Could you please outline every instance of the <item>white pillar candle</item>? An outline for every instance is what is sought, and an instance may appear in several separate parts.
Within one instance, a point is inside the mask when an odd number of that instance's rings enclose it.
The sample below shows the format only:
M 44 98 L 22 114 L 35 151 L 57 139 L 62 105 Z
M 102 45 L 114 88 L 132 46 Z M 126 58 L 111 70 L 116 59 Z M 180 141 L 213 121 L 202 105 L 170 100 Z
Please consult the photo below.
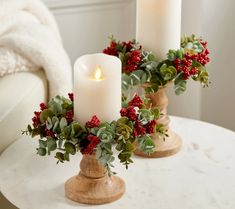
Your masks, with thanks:
M 74 116 L 76 120 L 82 124 L 84 124 L 91 119 L 92 116 L 96 115 L 101 121 L 106 122 L 104 121 L 110 122 L 119 118 L 121 114 L 119 114 L 121 107 L 121 61 L 116 57 L 100 53 L 97 54 L 85 55 L 77 59 L 74 66 Z
M 138 42 L 142 45 L 145 50 L 151 51 L 155 54 L 157 58 L 161 60 L 166 58 L 166 54 L 169 49 L 180 49 L 181 27 L 181 4 L 182 4 L 181 0 L 137 0 L 137 13 L 136 22 L 137 20 L 136 29 L 136 38 Z

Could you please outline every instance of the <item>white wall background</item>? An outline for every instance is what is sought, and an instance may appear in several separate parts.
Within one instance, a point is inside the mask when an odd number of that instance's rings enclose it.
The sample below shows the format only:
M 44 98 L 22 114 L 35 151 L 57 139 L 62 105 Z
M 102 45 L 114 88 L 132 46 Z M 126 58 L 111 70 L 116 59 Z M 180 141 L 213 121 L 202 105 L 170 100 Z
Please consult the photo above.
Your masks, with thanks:
M 71 58 L 72 62 L 81 55 L 89 53 L 101 52 L 103 48 L 105 48 L 109 42 L 108 37 L 112 34 L 116 37 L 123 40 L 131 39 L 135 34 L 135 0 L 44 0 L 55 15 L 59 26 L 64 43 L 64 45 Z
M 212 83 L 209 89 L 202 89 L 198 83 L 194 82 L 189 82 L 188 88 L 187 92 L 180 96 L 175 96 L 171 88 L 168 88 L 169 100 L 169 110 L 170 114 L 200 119 L 210 122 L 235 130 L 235 89 L 233 85 L 233 78 L 235 78 L 235 63 L 233 60 L 235 45 L 235 1 L 231 0 L 183 0 L 182 17 L 182 35 L 194 33 L 198 35 L 203 35 L 204 38 L 208 40 L 212 54 L 211 55 L 212 61 L 208 68 L 210 72 Z M 107 37 L 113 33 L 118 39 L 125 40 L 132 39 L 135 35 L 135 0 L 44 0 L 56 16 L 57 21 L 61 31 L 65 47 L 71 57 L 72 63 L 79 56 L 83 54 L 98 52 L 102 50 L 108 43 Z
M 235 24 L 235 1 L 231 0 L 207 0 L 203 2 L 203 29 L 204 35 L 208 40 L 212 52 L 211 57 L 213 61 L 210 65 L 211 76 L 212 82 L 211 88 L 207 89 L 202 92 L 202 100 L 201 107 L 202 105 L 201 118 L 204 120 L 212 122 L 231 129 L 235 131 L 235 81 Z
M 167 92 L 169 96 L 169 105 L 168 110 L 170 114 L 181 116 L 188 117 L 196 119 L 200 119 L 201 117 L 201 90 L 202 88 L 199 83 L 191 81 L 189 81 L 187 85 L 187 91 L 182 94 L 179 96 L 175 95 L 172 86 L 173 85 L 169 86 Z M 189 35 L 194 33 L 194 34 L 198 36 L 202 35 L 201 18 L 201 13 L 200 13 L 202 5 L 201 2 L 203 0 L 182 0 L 182 19 L 181 34 L 184 35 Z M 197 3 L 195 7 L 195 2 L 197 2 Z

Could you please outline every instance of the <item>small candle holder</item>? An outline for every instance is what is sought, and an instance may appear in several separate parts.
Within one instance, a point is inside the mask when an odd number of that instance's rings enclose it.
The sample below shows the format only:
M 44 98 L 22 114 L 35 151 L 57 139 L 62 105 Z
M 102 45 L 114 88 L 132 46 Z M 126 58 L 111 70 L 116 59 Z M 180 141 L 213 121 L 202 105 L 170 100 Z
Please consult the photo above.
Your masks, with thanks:
M 136 140 L 141 144 L 140 149 L 147 153 L 152 153 L 154 147 L 154 143 L 150 136 L 156 128 L 158 117 L 159 116 L 146 107 L 145 99 L 144 101 L 136 94 L 133 99 L 126 103 L 126 107 L 119 110 L 121 116 L 116 120 L 111 121 L 113 122 L 102 121 L 95 115 L 90 118 L 87 122 L 81 123 L 74 119 L 74 114 L 73 110 L 74 104 L 74 99 L 73 94 L 69 93 L 69 99 L 58 95 L 50 100 L 48 104 L 40 103 L 40 111 L 34 111 L 33 123 L 28 125 L 27 130 L 22 132 L 33 137 L 38 136 L 39 143 L 36 153 L 42 156 L 49 155 L 56 150 L 54 157 L 57 159 L 57 163 L 71 160 L 69 155 L 74 155 L 79 151 L 83 156 L 80 165 L 80 172 L 75 176 L 69 179 L 65 184 L 65 195 L 70 199 L 77 202 L 87 204 L 105 204 L 119 199 L 125 193 L 125 184 L 123 180 L 118 177 L 113 175 L 112 169 L 115 158 L 113 148 L 118 154 L 119 162 L 128 168 L 129 164 L 134 162 L 131 158 L 134 150 Z M 141 131 L 146 126 L 146 132 Z M 59 106 L 61 107 L 60 114 L 58 112 Z M 145 111 L 145 115 L 141 114 Z

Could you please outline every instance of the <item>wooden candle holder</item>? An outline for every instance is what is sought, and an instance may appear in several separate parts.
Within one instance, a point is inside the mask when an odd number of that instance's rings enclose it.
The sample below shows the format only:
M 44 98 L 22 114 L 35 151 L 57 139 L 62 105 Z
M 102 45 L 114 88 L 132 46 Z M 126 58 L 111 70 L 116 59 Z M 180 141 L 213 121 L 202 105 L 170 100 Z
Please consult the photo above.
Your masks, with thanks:
M 112 202 L 118 199 L 124 194 L 125 190 L 125 184 L 123 180 L 116 176 L 109 177 L 105 169 L 98 161 L 94 155 L 83 155 L 80 165 L 80 170 L 79 174 L 69 179 L 65 184 L 65 196 L 72 200 L 80 203 L 91 204 L 103 204 L 107 203 Z
M 134 153 L 141 156 L 151 158 L 156 158 L 169 156 L 175 154 L 180 150 L 182 145 L 182 141 L 180 137 L 175 133 L 173 132 L 169 126 L 170 120 L 170 119 L 167 113 L 168 99 L 168 98 L 165 92 L 165 88 L 160 88 L 157 92 L 148 94 L 145 96 L 150 99 L 150 103 L 149 106 L 154 108 L 158 108 L 161 112 L 161 116 L 158 122 L 164 125 L 164 127 L 167 131 L 168 137 L 165 137 L 165 141 L 161 136 L 153 134 L 152 137 L 154 141 L 155 145 L 155 149 L 154 153 L 150 154 L 151 155 L 146 154 L 137 148 Z

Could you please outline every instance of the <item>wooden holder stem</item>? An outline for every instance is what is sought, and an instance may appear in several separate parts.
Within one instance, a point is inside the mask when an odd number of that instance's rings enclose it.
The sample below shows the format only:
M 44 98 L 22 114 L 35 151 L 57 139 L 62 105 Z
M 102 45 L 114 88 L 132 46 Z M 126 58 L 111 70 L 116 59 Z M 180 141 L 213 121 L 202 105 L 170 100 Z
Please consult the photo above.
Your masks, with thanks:
M 118 199 L 124 194 L 125 190 L 125 184 L 123 180 L 116 176 L 109 177 L 106 171 L 102 165 L 98 161 L 94 155 L 83 155 L 80 165 L 80 171 L 78 175 L 71 178 L 65 183 L 65 196 L 72 200 L 80 203 L 91 204 L 103 204 L 107 203 L 112 202 Z

